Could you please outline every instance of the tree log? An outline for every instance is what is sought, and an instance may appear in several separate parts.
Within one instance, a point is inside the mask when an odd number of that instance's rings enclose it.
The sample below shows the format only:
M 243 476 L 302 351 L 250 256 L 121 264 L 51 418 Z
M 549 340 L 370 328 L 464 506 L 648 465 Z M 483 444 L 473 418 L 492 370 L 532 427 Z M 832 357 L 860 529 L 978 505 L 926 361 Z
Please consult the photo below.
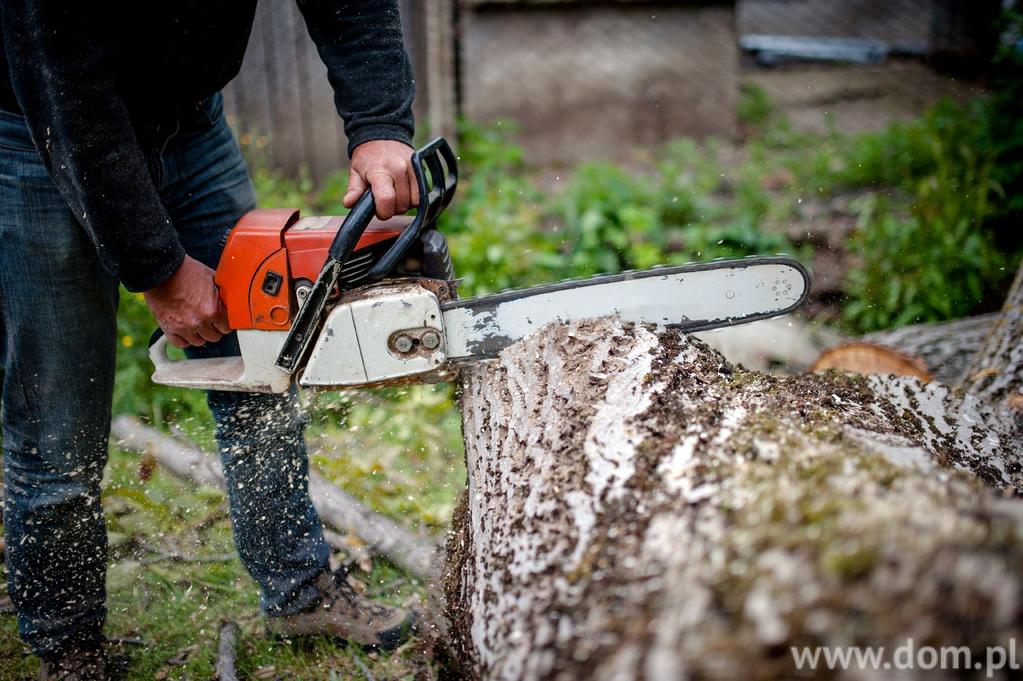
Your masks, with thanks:
M 455 517 L 444 581 L 451 636 L 463 669 L 481 679 L 773 679 L 797 676 L 791 646 L 904 645 L 908 639 L 934 646 L 967 646 L 983 659 L 983 648 L 1023 636 L 1023 447 L 1015 424 L 994 418 L 981 396 L 910 378 L 826 374 L 780 377 L 742 370 L 694 337 L 599 319 L 567 326 L 551 326 L 504 351 L 496 361 L 464 370 L 462 404 L 468 475 L 467 491 Z M 1018 354 L 1010 353 L 1005 372 L 1018 371 Z
M 920 361 L 933 379 L 951 386 L 958 386 L 964 381 L 969 371 L 970 363 L 981 348 L 992 326 L 999 317 L 997 312 L 938 323 L 912 325 L 892 331 L 884 331 L 866 335 L 859 340 L 891 349 Z
M 833 369 L 865 375 L 873 374 L 915 377 L 923 381 L 929 381 L 934 378 L 922 360 L 884 346 L 864 341 L 855 341 L 824 350 L 812 366 L 810 371 L 819 372 Z
M 916 375 L 926 380 L 936 380 L 950 386 L 958 386 L 966 380 L 971 364 L 984 344 L 993 326 L 1000 317 L 999 312 L 945 322 L 913 325 L 891 331 L 885 331 L 869 334 L 854 341 L 836 345 L 824 351 L 813 364 L 812 370 L 835 368 L 862 373 L 890 373 L 904 375 Z M 908 365 L 900 370 L 899 364 Z
M 219 632 L 218 649 L 215 668 L 215 681 L 239 681 L 236 669 L 236 653 L 237 643 L 240 636 L 240 630 L 236 622 L 230 621 L 221 625 Z
M 358 537 L 374 554 L 384 556 L 399 566 L 417 576 L 432 580 L 437 576 L 437 548 L 430 539 L 419 535 L 367 507 L 340 488 L 310 470 L 309 485 L 310 496 L 323 522 L 342 532 Z M 119 416 L 113 420 L 111 432 L 118 445 L 136 451 L 149 453 L 175 476 L 198 484 L 224 489 L 224 477 L 219 459 L 206 454 L 198 446 L 164 434 L 131 417 Z

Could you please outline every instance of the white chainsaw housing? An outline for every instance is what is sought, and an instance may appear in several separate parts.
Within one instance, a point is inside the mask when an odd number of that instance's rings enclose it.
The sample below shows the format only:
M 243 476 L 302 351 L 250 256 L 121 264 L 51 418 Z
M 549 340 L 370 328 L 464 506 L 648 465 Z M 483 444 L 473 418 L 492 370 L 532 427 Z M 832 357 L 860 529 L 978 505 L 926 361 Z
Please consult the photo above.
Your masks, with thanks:
M 438 299 L 433 293 L 414 283 L 392 283 L 367 288 L 360 297 L 335 306 L 329 313 L 298 382 L 301 387 L 326 388 L 384 383 L 399 378 L 419 377 L 437 370 L 446 360 L 443 319 Z
M 372 286 L 340 302 L 329 312 L 297 382 L 300 387 L 331 389 L 389 383 L 401 379 L 421 381 L 437 380 L 446 359 L 443 320 L 438 297 L 415 282 L 396 282 Z M 173 360 L 167 356 L 167 341 L 163 336 L 150 348 L 150 356 L 156 368 L 153 377 L 154 382 L 177 387 L 254 392 L 286 392 L 291 385 L 292 376 L 276 366 L 275 361 L 287 335 L 285 331 L 239 330 L 238 336 L 242 356 L 228 358 Z

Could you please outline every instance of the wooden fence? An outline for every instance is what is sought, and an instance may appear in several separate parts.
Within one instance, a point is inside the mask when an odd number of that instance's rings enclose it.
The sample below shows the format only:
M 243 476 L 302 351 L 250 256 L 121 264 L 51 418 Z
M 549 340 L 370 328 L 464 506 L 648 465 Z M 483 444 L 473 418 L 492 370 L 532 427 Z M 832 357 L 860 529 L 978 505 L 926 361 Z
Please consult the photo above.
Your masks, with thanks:
M 604 157 L 638 144 L 657 144 L 678 135 L 731 134 L 738 64 L 732 7 L 736 0 L 702 0 L 695 4 L 654 0 L 553 2 L 532 0 L 401 0 L 403 27 L 417 85 L 416 114 L 418 130 L 451 138 L 458 111 L 483 122 L 506 117 L 522 123 L 516 139 L 525 147 L 531 162 L 572 163 L 585 158 Z M 242 72 L 225 90 L 225 105 L 248 157 L 257 164 L 295 174 L 307 170 L 315 180 L 346 165 L 346 142 L 326 74 L 294 0 L 260 0 Z
M 482 122 L 509 117 L 520 125 L 516 137 L 532 163 L 572 164 L 582 159 L 608 157 L 637 145 L 656 145 L 677 136 L 732 135 L 739 75 L 738 32 L 883 38 L 902 46 L 926 44 L 938 53 L 964 42 L 948 26 L 983 24 L 1001 0 L 594 0 L 401 0 L 403 26 L 417 84 L 416 117 L 420 132 L 452 137 L 457 113 Z M 345 139 L 326 74 L 294 0 L 259 0 L 255 23 L 241 74 L 225 89 L 226 108 L 248 155 L 257 164 L 296 174 L 306 170 L 315 180 L 347 164 Z
M 306 29 L 304 21 L 294 0 L 260 0 L 252 33 L 241 72 L 224 90 L 226 113 L 235 128 L 247 157 L 256 163 L 294 174 L 307 171 L 316 179 L 347 165 L 346 142 L 324 66 Z M 427 98 L 419 72 L 425 67 L 426 47 L 423 43 L 426 14 L 423 0 L 401 0 L 407 44 L 420 91 L 417 100 L 417 118 L 424 119 Z

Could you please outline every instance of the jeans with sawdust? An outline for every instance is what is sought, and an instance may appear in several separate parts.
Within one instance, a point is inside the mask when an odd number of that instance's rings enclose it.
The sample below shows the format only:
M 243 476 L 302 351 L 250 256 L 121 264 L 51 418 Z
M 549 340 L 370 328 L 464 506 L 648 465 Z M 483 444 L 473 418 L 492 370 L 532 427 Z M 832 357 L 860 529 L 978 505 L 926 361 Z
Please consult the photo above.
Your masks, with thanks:
M 0 111 L 0 363 L 3 367 L 2 436 L 6 499 L 4 517 L 9 592 L 17 607 L 20 634 L 37 654 L 51 654 L 75 642 L 98 637 L 105 618 L 106 527 L 100 502 L 100 486 L 107 455 L 115 361 L 118 284 L 101 266 L 94 247 L 51 181 L 20 116 Z M 295 396 L 210 392 L 207 399 L 215 418 L 237 548 L 244 565 L 261 588 L 263 609 L 270 615 L 285 615 L 304 610 L 320 597 L 313 581 L 327 568 L 329 551 L 308 493 L 308 465 L 303 433 L 305 421 Z M 213 268 L 218 263 L 223 235 L 255 204 L 255 196 L 240 151 L 224 118 L 219 94 L 170 122 L 137 132 L 154 181 L 187 253 Z M 238 355 L 235 334 L 191 352 L 194 357 Z

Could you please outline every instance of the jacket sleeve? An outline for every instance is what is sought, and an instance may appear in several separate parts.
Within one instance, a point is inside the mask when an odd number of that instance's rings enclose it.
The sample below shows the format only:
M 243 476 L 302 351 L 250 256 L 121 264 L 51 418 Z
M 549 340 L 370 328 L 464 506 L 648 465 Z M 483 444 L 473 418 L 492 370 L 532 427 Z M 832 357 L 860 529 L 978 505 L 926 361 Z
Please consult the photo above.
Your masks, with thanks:
M 328 78 L 334 90 L 336 107 L 344 121 L 349 156 L 357 145 L 367 141 L 383 139 L 398 140 L 411 145 L 414 126 L 412 107 L 415 89 L 411 66 L 403 43 L 402 30 L 397 0 L 297 0 L 310 34 L 328 71 Z
M 107 66 L 114 55 L 100 28 L 87 15 L 90 4 L 57 0 L 4 0 L 0 5 L 0 24 L 14 92 L 37 148 L 54 183 L 93 242 L 103 265 L 133 291 L 147 290 L 169 278 L 181 264 L 185 254 L 153 182 L 125 105 Z

